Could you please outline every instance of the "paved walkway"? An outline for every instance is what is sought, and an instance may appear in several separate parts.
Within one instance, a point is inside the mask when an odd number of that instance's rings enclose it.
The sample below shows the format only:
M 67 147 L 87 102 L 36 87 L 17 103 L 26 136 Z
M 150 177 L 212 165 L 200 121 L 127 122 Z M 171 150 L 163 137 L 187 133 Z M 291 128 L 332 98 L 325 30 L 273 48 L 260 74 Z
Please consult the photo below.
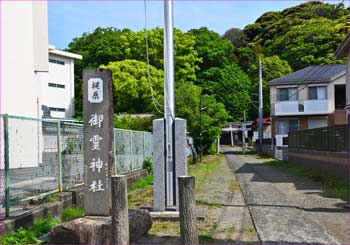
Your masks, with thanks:
M 340 206 L 345 202 L 339 199 L 326 197 L 322 191 L 320 186 L 304 178 L 292 176 L 282 172 L 264 163 L 264 159 L 259 159 L 254 155 L 240 155 L 240 148 L 236 148 L 224 147 L 226 157 L 235 173 L 250 211 L 259 237 L 263 243 L 305 243 L 338 244 L 350 244 L 350 213 Z

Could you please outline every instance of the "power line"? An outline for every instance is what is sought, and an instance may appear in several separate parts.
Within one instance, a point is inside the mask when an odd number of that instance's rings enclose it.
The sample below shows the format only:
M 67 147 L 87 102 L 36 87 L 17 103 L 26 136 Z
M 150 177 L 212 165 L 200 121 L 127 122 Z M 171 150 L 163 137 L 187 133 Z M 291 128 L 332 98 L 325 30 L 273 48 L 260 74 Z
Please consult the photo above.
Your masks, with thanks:
M 146 59 L 147 67 L 146 65 L 147 75 L 147 81 L 148 81 L 151 93 L 152 101 L 153 104 L 158 113 L 164 115 L 164 112 L 159 109 L 159 107 L 162 107 L 164 110 L 164 105 L 160 104 L 155 97 L 155 94 L 153 89 L 153 85 L 150 78 L 150 70 L 149 53 L 148 36 L 147 17 L 147 5 L 146 0 L 144 0 L 144 14 L 145 30 L 145 34 L 146 52 Z

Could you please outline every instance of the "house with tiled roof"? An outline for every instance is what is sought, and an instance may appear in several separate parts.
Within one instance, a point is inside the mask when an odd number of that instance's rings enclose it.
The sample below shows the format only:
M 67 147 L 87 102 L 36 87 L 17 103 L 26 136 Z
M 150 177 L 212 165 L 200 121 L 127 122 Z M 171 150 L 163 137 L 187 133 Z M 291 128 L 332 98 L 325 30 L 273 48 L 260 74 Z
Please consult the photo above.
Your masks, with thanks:
M 346 106 L 348 117 L 347 123 L 348 122 L 350 125 L 350 32 L 349 32 L 339 46 L 335 52 L 334 55 L 339 59 L 345 58 L 346 60 L 346 102 L 347 106 Z
M 268 83 L 270 90 L 271 115 L 272 123 L 272 137 L 276 139 L 276 146 L 283 145 L 283 137 L 286 137 L 290 131 L 323 127 L 346 124 L 346 113 L 344 109 L 346 106 L 346 66 L 342 64 L 335 64 L 333 65 L 318 65 L 310 66 L 287 75 L 273 80 Z

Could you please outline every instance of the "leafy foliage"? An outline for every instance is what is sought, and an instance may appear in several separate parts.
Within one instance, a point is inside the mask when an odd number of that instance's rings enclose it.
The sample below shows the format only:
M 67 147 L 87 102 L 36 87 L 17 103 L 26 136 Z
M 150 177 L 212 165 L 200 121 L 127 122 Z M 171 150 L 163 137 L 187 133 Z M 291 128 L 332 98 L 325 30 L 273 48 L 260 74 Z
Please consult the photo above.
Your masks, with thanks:
M 133 116 L 126 114 L 119 116 L 116 114 L 114 114 L 114 126 L 115 128 L 126 129 L 144 131 L 150 131 L 150 130 L 152 126 L 152 117 L 143 117 Z
M 314 64 L 332 63 L 336 62 L 332 55 L 340 41 L 347 32 L 346 25 L 347 19 L 350 13 L 349 9 L 345 9 L 344 4 L 331 4 L 314 1 L 305 3 L 277 12 L 268 12 L 259 17 L 254 24 L 247 25 L 243 30 L 247 37 L 251 48 L 262 49 L 259 53 L 268 56 L 278 55 L 284 60 L 288 61 L 291 67 L 295 70 Z
M 147 71 L 147 65 L 145 62 L 134 60 L 122 60 L 124 61 L 111 62 L 107 65 L 102 65 L 101 68 L 105 68 L 112 71 L 113 91 L 114 108 L 115 112 L 123 112 L 134 113 L 149 112 L 154 110 L 152 99 L 152 92 L 156 101 L 162 101 L 161 95 L 163 92 L 163 72 L 152 66 L 149 67 L 150 75 L 150 81 L 148 80 Z
M 195 81 L 196 77 L 196 71 L 198 68 L 197 63 L 199 60 L 197 52 L 194 48 L 195 44 L 195 37 L 190 34 L 184 33 L 178 29 L 174 28 L 174 56 L 175 80 L 180 83 L 190 81 Z M 132 59 L 146 61 L 146 35 L 145 31 L 141 31 L 137 32 L 128 32 L 121 36 L 120 48 L 124 51 L 124 59 Z M 163 50 L 164 46 L 163 33 L 163 28 L 157 28 L 149 30 L 147 32 L 149 47 L 149 56 L 150 64 L 160 70 L 164 68 Z
M 72 208 L 68 208 L 64 209 L 61 215 L 61 219 L 63 223 L 64 222 L 75 218 L 80 217 L 84 215 L 84 210 L 79 208 L 71 207 Z
M 146 169 L 149 175 L 153 175 L 153 162 L 151 158 L 147 158 L 144 162 L 143 165 L 143 169 Z
M 195 49 L 198 53 L 202 60 L 198 60 L 198 66 L 200 67 L 199 74 L 201 74 L 211 67 L 220 67 L 229 64 L 232 60 L 232 56 L 233 46 L 228 40 L 221 38 L 219 34 L 213 31 L 208 30 L 206 27 L 204 27 L 197 29 L 193 29 L 187 32 L 195 36 Z
M 199 141 L 204 147 L 206 151 L 208 151 L 217 137 L 220 135 L 222 126 L 226 123 L 229 118 L 229 116 L 223 104 L 217 102 L 214 96 L 208 95 L 201 95 L 203 90 L 199 87 L 191 83 L 187 83 L 179 86 L 176 92 L 176 115 L 179 117 L 186 118 L 188 130 L 198 145 Z M 202 133 L 202 138 L 200 137 L 200 133 Z M 202 104 L 200 102 L 202 96 Z M 200 122 L 200 115 L 202 119 Z
M 37 238 L 48 232 L 51 228 L 60 223 L 57 219 L 53 219 L 50 214 L 49 216 L 45 218 L 35 219 L 33 225 L 27 230 L 21 227 L 14 233 L 2 236 L 1 241 L 0 239 L 0 244 L 39 244 L 43 241 L 41 241 Z
M 230 41 L 233 45 L 236 48 L 240 48 L 245 46 L 248 44 L 247 40 L 247 36 L 241 29 L 237 28 L 231 28 L 224 33 L 223 37 Z
M 242 71 L 238 65 L 234 64 L 230 64 L 223 68 L 219 68 L 215 67 L 210 69 L 206 71 L 201 82 L 205 92 L 214 96 L 215 96 L 216 100 L 222 103 L 233 118 L 235 120 L 241 120 L 243 117 L 243 110 L 247 110 L 250 102 L 250 89 L 251 83 L 249 77 Z
M 345 29 L 342 23 L 324 18 L 318 18 L 305 21 L 301 24 L 293 27 L 282 36 L 279 37 L 272 41 L 266 41 L 267 46 L 266 51 L 269 54 L 279 54 L 283 60 L 287 60 L 290 65 L 295 69 L 300 69 L 307 66 L 317 64 L 329 64 L 337 62 L 333 54 L 333 53 L 341 41 L 344 33 L 340 30 Z

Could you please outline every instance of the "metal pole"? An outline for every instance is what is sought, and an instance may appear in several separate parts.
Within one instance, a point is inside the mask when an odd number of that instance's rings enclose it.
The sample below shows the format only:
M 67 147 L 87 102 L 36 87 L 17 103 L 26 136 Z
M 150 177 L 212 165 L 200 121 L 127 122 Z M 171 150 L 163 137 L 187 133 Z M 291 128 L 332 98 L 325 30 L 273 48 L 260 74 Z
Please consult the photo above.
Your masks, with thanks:
M 245 140 L 246 124 L 246 120 L 245 109 L 244 112 L 244 120 L 242 126 L 242 150 L 244 155 L 246 152 L 246 144 Z
M 199 151 L 200 149 L 200 162 L 202 162 L 202 151 L 203 153 L 202 146 L 202 96 L 200 93 L 200 109 L 199 107 L 200 111 L 200 124 L 199 128 L 200 132 L 200 137 L 199 141 L 200 140 L 199 144 L 200 148 Z
M 59 167 L 58 165 L 59 175 L 59 184 L 58 182 L 59 191 L 62 192 L 63 188 L 62 164 L 61 141 L 61 123 L 58 119 L 57 124 L 57 145 L 58 157 L 58 161 Z
M 165 94 L 164 98 L 165 106 L 166 132 L 165 131 L 166 139 L 166 154 L 167 181 L 166 185 L 167 191 L 166 202 L 167 206 L 175 206 L 176 204 L 174 199 L 175 193 L 175 183 L 174 178 L 175 174 L 174 149 L 174 142 L 173 131 L 175 115 L 174 94 L 174 63 L 173 40 L 173 19 L 172 8 L 173 10 L 172 0 L 164 0 L 164 21 L 165 25 L 164 32 L 164 67 L 165 89 Z
M 9 163 L 9 135 L 8 116 L 6 113 L 4 116 L 4 132 L 5 146 L 4 144 L 5 149 L 4 156 L 5 178 L 4 185 L 5 183 L 5 217 L 8 218 L 10 214 L 10 182 Z
M 262 85 L 262 67 L 261 58 L 259 58 L 259 92 L 258 90 L 259 98 L 259 118 L 258 122 L 259 130 L 259 148 L 260 152 L 262 150 L 263 138 L 263 102 Z
M 231 122 L 230 124 L 230 133 L 231 147 L 235 146 L 234 145 L 233 138 L 233 130 Z

